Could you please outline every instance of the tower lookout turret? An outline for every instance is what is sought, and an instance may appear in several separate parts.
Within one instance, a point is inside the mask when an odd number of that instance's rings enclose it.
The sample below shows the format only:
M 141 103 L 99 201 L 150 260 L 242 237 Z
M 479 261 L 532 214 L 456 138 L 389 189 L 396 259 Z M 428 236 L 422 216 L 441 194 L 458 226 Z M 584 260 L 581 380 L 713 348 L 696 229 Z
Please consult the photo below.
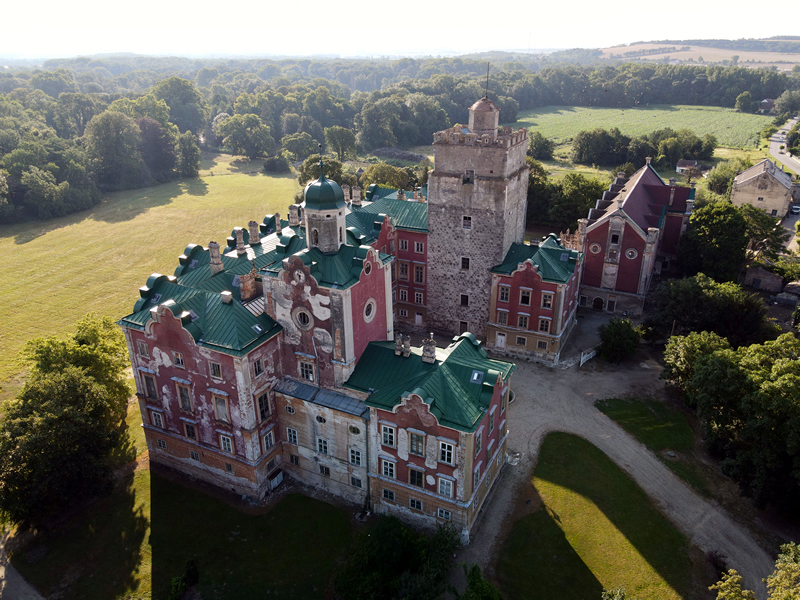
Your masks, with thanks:
M 344 243 L 346 216 L 346 205 L 342 188 L 333 180 L 326 179 L 324 175 L 324 164 L 320 160 L 320 175 L 319 179 L 309 182 L 304 191 L 304 200 L 303 204 L 308 248 L 317 247 L 322 253 L 333 253 L 338 251 L 340 245 Z
M 491 136 L 492 141 L 496 140 L 499 123 L 499 116 L 500 110 L 488 97 L 484 96 L 469 108 L 469 128 L 471 132 L 480 136 L 487 134 Z

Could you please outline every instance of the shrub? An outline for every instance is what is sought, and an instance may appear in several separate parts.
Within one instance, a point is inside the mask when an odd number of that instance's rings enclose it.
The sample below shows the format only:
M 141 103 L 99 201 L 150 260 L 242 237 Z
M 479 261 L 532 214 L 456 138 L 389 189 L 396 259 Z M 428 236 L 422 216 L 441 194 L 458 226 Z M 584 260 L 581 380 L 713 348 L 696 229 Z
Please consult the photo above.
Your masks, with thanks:
M 622 359 L 635 354 L 642 334 L 642 330 L 639 326 L 634 326 L 629 319 L 622 319 L 614 317 L 606 324 L 600 326 L 599 331 L 601 340 L 601 344 L 598 348 L 598 355 L 605 360 L 612 362 L 618 362 Z
M 276 156 L 274 157 L 270 157 L 265 160 L 263 168 L 264 172 L 271 173 L 287 173 L 291 172 L 291 165 L 288 159 L 284 156 Z

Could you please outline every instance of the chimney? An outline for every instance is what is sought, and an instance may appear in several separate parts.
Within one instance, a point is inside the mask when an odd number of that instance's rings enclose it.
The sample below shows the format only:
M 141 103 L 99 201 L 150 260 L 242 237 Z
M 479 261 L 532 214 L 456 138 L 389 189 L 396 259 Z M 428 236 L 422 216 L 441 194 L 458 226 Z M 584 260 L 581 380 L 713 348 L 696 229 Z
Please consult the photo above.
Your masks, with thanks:
M 358 186 L 354 186 L 352 189 L 352 199 L 351 204 L 355 206 L 361 206 L 361 188 Z
M 397 332 L 395 335 L 395 349 L 394 351 L 395 355 L 400 355 L 402 352 L 402 341 L 403 337 L 401 333 Z
M 240 227 L 235 227 L 234 230 L 236 238 L 236 248 L 237 254 L 242 254 L 246 253 L 243 236 L 244 230 Z
M 407 359 L 410 355 L 411 348 L 410 341 L 410 336 L 405 334 L 402 338 L 402 356 Z
M 646 157 L 646 165 L 650 165 L 652 160 L 652 157 Z
M 281 221 L 281 217 L 280 213 L 275 213 L 273 217 L 275 222 L 275 234 L 280 235 L 282 230 Z
M 229 291 L 223 291 L 222 293 L 221 291 L 221 296 L 222 302 L 226 304 L 230 304 L 232 300 L 232 293 Z
M 406 199 L 406 195 L 404 190 L 398 190 L 397 198 L 400 200 L 405 201 Z
M 299 212 L 299 205 L 295 204 L 289 205 L 289 226 L 293 227 L 300 225 Z
M 220 272 L 224 270 L 223 264 L 221 260 L 220 247 L 218 243 L 214 241 L 209 242 L 210 264 L 210 270 L 212 275 Z
M 422 361 L 425 363 L 435 363 L 435 352 L 436 346 L 435 342 L 433 338 L 433 333 L 430 333 L 428 338 L 422 340 Z
M 348 203 L 350 202 L 350 189 L 349 185 L 346 184 L 341 186 L 344 196 L 345 202 Z
M 675 187 L 677 182 L 677 179 L 673 177 L 669 180 L 671 188 L 670 193 L 669 206 L 673 205 L 675 191 Z
M 258 231 L 258 223 L 255 221 L 251 221 L 246 225 L 250 231 L 250 245 L 257 244 L 261 244 L 261 235 Z

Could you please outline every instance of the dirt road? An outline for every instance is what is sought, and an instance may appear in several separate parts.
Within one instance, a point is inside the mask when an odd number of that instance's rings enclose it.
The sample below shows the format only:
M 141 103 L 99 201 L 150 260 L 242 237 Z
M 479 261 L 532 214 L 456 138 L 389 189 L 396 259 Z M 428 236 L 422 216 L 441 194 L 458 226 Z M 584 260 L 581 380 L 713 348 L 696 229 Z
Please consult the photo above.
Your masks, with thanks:
M 772 572 L 774 561 L 754 540 L 746 528 L 737 523 L 720 507 L 699 496 L 677 477 L 640 443 L 593 406 L 597 399 L 630 395 L 655 395 L 663 392 L 663 382 L 658 379 L 660 365 L 651 360 L 622 369 L 599 370 L 591 367 L 561 369 L 520 362 L 512 378 L 512 388 L 516 393 L 516 400 L 509 408 L 509 436 L 508 451 L 522 453 L 518 466 L 508 466 L 472 538 L 472 543 L 461 551 L 458 562 L 479 564 L 485 569 L 491 556 L 496 556 L 504 523 L 511 517 L 515 507 L 515 497 L 528 482 L 544 437 L 550 432 L 561 431 L 579 435 L 598 447 L 631 476 L 670 520 L 696 545 L 705 552 L 716 550 L 725 555 L 731 568 L 735 568 L 744 578 L 745 587 L 756 591 L 759 598 L 766 598 L 766 589 L 761 580 Z

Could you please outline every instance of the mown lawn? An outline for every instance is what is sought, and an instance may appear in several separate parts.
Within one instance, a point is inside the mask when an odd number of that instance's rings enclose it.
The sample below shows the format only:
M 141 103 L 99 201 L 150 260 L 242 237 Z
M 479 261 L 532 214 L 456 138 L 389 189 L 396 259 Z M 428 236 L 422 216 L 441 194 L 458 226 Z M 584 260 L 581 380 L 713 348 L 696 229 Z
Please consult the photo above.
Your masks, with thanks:
M 552 433 L 543 441 L 532 482 L 544 502 L 542 508 L 518 520 L 500 550 L 497 571 L 502 590 L 509 600 L 535 598 L 558 598 L 562 600 L 598 599 L 603 588 L 624 587 L 630 596 L 643 600 L 666 600 L 686 597 L 690 587 L 691 564 L 687 539 L 654 507 L 642 490 L 601 451 L 580 437 L 563 433 Z
M 694 455 L 694 433 L 685 415 L 659 401 L 645 398 L 617 398 L 596 401 L 595 406 L 641 442 L 651 451 L 672 471 L 703 495 L 709 497 L 711 493 L 700 462 Z M 669 450 L 675 453 L 674 458 L 668 455 Z
M 236 225 L 246 227 L 250 220 L 261 222 L 266 214 L 286 214 L 298 187 L 295 177 L 240 173 L 238 169 L 252 168 L 249 162 L 240 163 L 225 155 L 207 155 L 201 167 L 216 174 L 192 180 L 182 180 L 144 189 L 109 194 L 93 209 L 58 219 L 0 227 L 0 300 L 4 308 L 0 338 L 0 401 L 12 396 L 18 389 L 20 368 L 16 363 L 18 352 L 30 338 L 51 335 L 64 335 L 80 317 L 89 312 L 119 318 L 129 313 L 138 296 L 138 289 L 153 272 L 172 274 L 178 264 L 177 258 L 190 242 L 207 246 L 211 239 L 223 243 Z
M 539 131 L 546 137 L 561 143 L 569 141 L 580 131 L 598 128 L 609 129 L 616 126 L 624 134 L 630 136 L 641 136 L 661 128 L 690 129 L 701 137 L 707 133 L 715 135 L 720 146 L 734 148 L 752 148 L 758 146 L 759 134 L 772 120 L 770 116 L 739 113 L 732 109 L 714 107 L 679 105 L 654 105 L 646 107 L 615 109 L 563 106 L 551 106 L 519 112 L 516 127 L 525 127 Z

